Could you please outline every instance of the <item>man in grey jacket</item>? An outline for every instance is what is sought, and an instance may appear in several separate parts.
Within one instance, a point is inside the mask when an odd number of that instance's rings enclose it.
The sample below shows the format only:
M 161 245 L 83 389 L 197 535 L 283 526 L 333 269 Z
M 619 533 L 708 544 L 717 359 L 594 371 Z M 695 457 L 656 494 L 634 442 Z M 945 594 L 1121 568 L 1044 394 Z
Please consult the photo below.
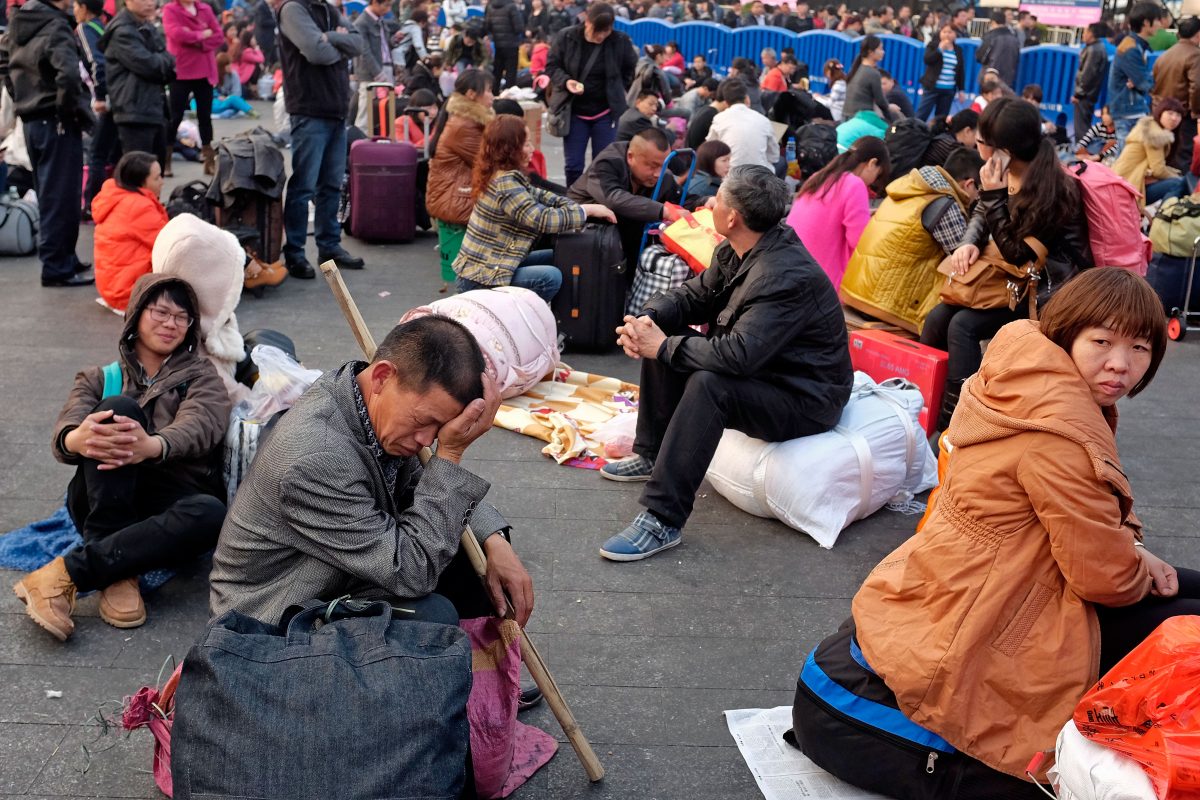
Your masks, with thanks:
M 364 45 L 360 34 L 339 10 L 324 0 L 285 0 L 279 8 L 279 44 L 286 109 L 291 119 L 292 175 L 288 182 L 284 210 L 285 245 L 282 253 L 291 276 L 311 280 L 316 273 L 304 254 L 308 233 L 308 209 L 310 200 L 315 204 L 314 231 L 319 261 L 334 260 L 341 269 L 363 269 L 363 260 L 347 253 L 341 246 L 341 230 L 337 217 L 347 153 L 345 119 L 349 109 L 349 60 L 360 55 Z
M 387 18 L 392 6 L 391 0 L 372 0 L 352 24 L 361 36 L 363 45 L 361 54 L 354 60 L 354 73 L 358 86 L 358 108 L 355 121 L 355 126 L 366 132 L 368 126 L 370 97 L 366 84 L 373 82 L 385 82 L 391 85 L 395 84 L 394 66 L 392 57 L 393 37 L 400 28 L 395 20 Z
M 283 417 L 259 451 L 226 519 L 214 557 L 211 578 L 211 610 L 217 616 L 232 609 L 273 625 L 290 605 L 314 598 L 329 600 L 345 595 L 400 601 L 424 618 L 445 621 L 445 601 L 429 595 L 434 592 L 451 600 L 461 615 L 505 614 L 510 596 L 517 621 L 524 626 L 533 608 L 533 583 L 506 538 L 507 523 L 495 509 L 482 501 L 490 484 L 458 465 L 467 447 L 490 428 L 501 398 L 495 385 L 484 373 L 483 357 L 472 335 L 459 323 L 433 315 L 396 326 L 379 347 L 372 363 L 351 362 L 322 376 Z M 470 523 L 488 558 L 486 586 L 490 607 L 459 547 L 462 529 Z M 437 453 L 423 469 L 416 453 L 437 440 Z

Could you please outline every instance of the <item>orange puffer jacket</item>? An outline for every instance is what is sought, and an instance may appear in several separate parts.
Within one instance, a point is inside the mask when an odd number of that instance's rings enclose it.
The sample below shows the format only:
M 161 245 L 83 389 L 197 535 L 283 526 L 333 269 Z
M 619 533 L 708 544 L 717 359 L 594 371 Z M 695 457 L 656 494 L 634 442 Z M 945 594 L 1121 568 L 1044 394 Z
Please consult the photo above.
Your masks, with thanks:
M 1132 513 L 1132 493 L 1117 456 L 1114 410 L 1098 406 L 1067 353 L 1040 333 L 1037 322 L 1021 321 L 1004 326 L 991 342 L 979 372 L 968 381 L 946 435 L 955 446 L 936 505 L 924 529 L 886 557 L 870 574 L 852 602 L 860 645 L 868 663 L 895 693 L 899 707 L 909 719 L 943 737 L 961 751 L 997 769 L 1020 778 L 1035 752 L 1054 748 L 1056 737 L 1086 690 L 1098 680 L 1099 630 L 1094 604 L 1125 606 L 1143 599 L 1150 588 L 1150 575 L 1134 543 L 1141 527 Z
M 157 197 L 148 190 L 129 191 L 118 186 L 113 179 L 107 179 L 92 203 L 92 212 L 96 225 L 94 239 L 94 269 L 97 290 L 103 300 L 114 309 L 124 311 L 129 300 L 131 288 L 138 278 L 151 272 L 151 255 L 154 242 L 159 232 L 168 222 L 167 212 Z

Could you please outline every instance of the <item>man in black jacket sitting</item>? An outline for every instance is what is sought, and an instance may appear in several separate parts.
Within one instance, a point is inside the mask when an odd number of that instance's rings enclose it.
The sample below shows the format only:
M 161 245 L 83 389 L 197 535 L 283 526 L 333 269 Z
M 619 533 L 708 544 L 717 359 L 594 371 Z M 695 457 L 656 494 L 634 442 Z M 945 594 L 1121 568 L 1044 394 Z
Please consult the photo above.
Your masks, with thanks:
M 631 272 L 636 265 L 644 226 L 650 222 L 673 221 L 680 215 L 669 203 L 677 203 L 681 195 L 677 182 L 667 178 L 658 198 L 654 198 L 654 190 L 670 150 L 668 138 L 661 129 L 647 128 L 640 131 L 628 141 L 612 143 L 596 156 L 583 174 L 569 187 L 568 197 L 578 203 L 599 203 L 611 209 L 616 216 L 622 243 Z
M 851 391 L 852 373 L 843 314 L 834 287 L 784 220 L 792 200 L 784 182 L 765 167 L 745 165 L 731 169 L 711 204 L 716 230 L 726 237 L 707 270 L 678 287 L 650 299 L 640 317 L 627 316 L 616 332 L 627 355 L 642 360 L 640 405 L 633 457 L 606 465 L 600 475 L 615 481 L 649 481 L 640 501 L 645 508 L 626 529 L 607 540 L 600 549 L 601 556 L 614 561 L 639 561 L 678 544 L 698 490 L 726 427 L 766 441 L 784 441 L 827 431 L 837 423 Z M 701 336 L 688 326 L 707 324 L 707 334 Z

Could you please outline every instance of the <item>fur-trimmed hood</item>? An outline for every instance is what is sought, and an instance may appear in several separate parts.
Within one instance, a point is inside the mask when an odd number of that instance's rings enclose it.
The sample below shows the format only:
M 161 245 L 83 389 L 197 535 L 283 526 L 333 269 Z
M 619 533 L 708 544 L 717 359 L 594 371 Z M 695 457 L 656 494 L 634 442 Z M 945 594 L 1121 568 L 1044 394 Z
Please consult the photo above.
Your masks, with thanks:
M 194 289 L 198 302 L 200 336 L 205 351 L 230 390 L 237 389 L 232 377 L 235 367 L 244 357 L 244 344 L 234 312 L 240 299 L 244 279 L 245 253 L 235 236 L 191 214 L 181 214 L 167 223 L 156 238 L 152 253 L 152 272 L 179 276 L 186 280 Z
M 1165 129 L 1152 117 L 1147 116 L 1139 120 L 1129 135 L 1128 139 L 1141 142 L 1148 147 L 1161 148 L 1170 147 L 1175 138 L 1174 133 Z
M 448 99 L 446 109 L 447 115 L 463 117 L 485 127 L 494 117 L 494 113 L 491 109 L 471 100 L 461 93 L 455 92 Z

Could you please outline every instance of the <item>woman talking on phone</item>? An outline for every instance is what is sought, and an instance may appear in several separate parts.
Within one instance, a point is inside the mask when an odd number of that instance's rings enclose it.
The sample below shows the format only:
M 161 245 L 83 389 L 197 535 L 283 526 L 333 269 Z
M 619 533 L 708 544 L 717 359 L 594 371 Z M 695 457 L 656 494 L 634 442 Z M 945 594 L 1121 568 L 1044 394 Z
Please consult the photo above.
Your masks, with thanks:
M 1078 271 L 1094 266 L 1088 235 L 1088 226 L 1077 181 L 1061 168 L 1052 141 L 1040 135 L 1041 117 L 1035 105 L 1012 98 L 1002 98 L 989 104 L 980 117 L 976 140 L 979 153 L 986 162 L 980 173 L 980 194 L 961 244 L 950 257 L 952 267 L 957 274 L 965 274 L 991 241 L 1007 263 L 1021 266 L 1037 259 L 1025 238 L 1036 238 L 1048 253 L 1038 289 L 1039 305 Z M 938 428 L 944 431 L 956 406 L 965 379 L 977 371 L 981 362 L 981 342 L 992 337 L 1003 325 L 1028 314 L 1026 308 L 975 309 L 941 303 L 927 316 L 920 339 L 923 343 L 949 352 L 948 374 Z

